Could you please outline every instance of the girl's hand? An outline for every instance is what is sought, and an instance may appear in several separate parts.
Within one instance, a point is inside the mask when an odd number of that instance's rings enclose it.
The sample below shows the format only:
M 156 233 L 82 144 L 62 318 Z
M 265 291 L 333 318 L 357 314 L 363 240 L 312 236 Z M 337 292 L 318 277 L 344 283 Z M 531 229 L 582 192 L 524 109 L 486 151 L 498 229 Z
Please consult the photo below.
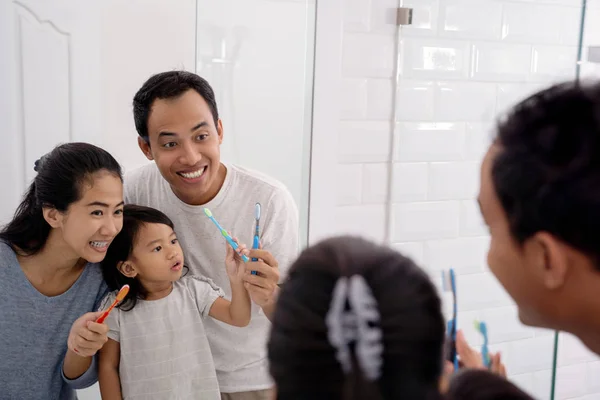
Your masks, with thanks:
M 243 279 L 245 271 L 245 264 L 241 257 L 242 254 L 248 256 L 249 252 L 245 244 L 240 244 L 237 238 L 232 238 L 234 242 L 238 244 L 239 248 L 235 252 L 230 245 L 227 245 L 227 250 L 225 262 L 226 266 L 227 273 L 229 278 L 232 283 L 241 283 Z
M 487 369 L 484 365 L 481 353 L 470 347 L 465 338 L 463 332 L 459 330 L 456 337 L 456 347 L 460 362 L 460 367 L 475 369 Z M 505 365 L 502 362 L 500 352 L 494 353 L 489 353 L 491 362 L 489 370 L 494 373 L 503 377 L 507 376 Z
M 71 328 L 67 342 L 69 350 L 82 357 L 92 357 L 108 340 L 107 334 L 109 329 L 105 323 L 100 324 L 95 322 L 97 318 L 101 316 L 103 311 L 86 313 L 74 322 Z

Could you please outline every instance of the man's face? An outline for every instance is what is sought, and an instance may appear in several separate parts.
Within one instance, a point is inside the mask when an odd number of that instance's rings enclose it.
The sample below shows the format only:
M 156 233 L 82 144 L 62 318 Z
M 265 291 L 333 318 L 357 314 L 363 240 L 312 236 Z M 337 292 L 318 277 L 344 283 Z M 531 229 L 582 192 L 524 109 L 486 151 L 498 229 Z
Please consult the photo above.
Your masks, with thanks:
M 221 120 L 215 127 L 214 118 L 206 101 L 194 90 L 190 89 L 178 97 L 167 99 L 158 99 L 153 102 L 148 120 L 149 144 L 141 138 L 138 139 L 140 147 L 148 159 L 155 161 L 163 177 L 167 180 L 176 196 L 187 204 L 198 205 L 207 203 L 219 192 L 227 172 L 220 162 L 220 146 L 223 136 Z
M 480 192 L 478 200 L 482 214 L 489 231 L 491 239 L 487 259 L 490 270 L 517 304 L 519 311 L 519 318 L 524 324 L 543 327 L 548 325 L 547 304 L 550 294 L 545 284 L 544 246 L 540 243 L 536 235 L 521 245 L 514 239 L 510 231 L 508 218 L 498 198 L 492 179 L 492 164 L 500 150 L 496 145 L 492 145 L 485 156 L 481 168 Z

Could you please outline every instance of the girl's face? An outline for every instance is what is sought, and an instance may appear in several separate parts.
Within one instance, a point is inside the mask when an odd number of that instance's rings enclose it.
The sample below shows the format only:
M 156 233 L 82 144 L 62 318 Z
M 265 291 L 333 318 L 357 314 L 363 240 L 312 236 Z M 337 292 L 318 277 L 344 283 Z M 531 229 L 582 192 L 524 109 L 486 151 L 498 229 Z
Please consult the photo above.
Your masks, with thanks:
M 156 223 L 147 223 L 142 225 L 137 235 L 132 254 L 125 268 L 129 270 L 129 276 L 137 276 L 145 287 L 148 288 L 154 285 L 164 283 L 169 283 L 177 280 L 181 277 L 184 260 L 182 249 L 172 228 L 167 225 Z
M 123 185 L 120 178 L 106 171 L 101 171 L 94 174 L 88 179 L 84 180 L 81 187 L 82 195 L 79 200 L 71 204 L 64 214 L 54 209 L 44 209 L 45 218 L 53 228 L 53 234 L 61 237 L 69 256 L 73 255 L 94 263 L 102 261 L 111 242 L 120 231 L 123 223 L 122 215 L 123 211 Z

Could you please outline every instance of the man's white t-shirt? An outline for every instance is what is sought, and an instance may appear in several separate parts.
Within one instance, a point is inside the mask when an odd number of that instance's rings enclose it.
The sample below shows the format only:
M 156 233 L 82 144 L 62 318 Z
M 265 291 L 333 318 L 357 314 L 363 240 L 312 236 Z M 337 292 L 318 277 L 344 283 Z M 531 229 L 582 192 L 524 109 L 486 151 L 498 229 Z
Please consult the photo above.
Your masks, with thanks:
M 128 173 L 125 178 L 125 202 L 156 208 L 168 215 L 174 223 L 176 233 L 184 251 L 185 263 L 190 269 L 190 273 L 212 279 L 225 293 L 226 299 L 231 299 L 231 289 L 224 265 L 227 243 L 217 228 L 204 213 L 204 207 L 209 208 L 217 221 L 242 243 L 251 248 L 255 225 L 254 212 L 256 203 L 261 203 L 260 235 L 263 248 L 271 252 L 278 262 L 281 278 L 285 277 L 288 268 L 298 255 L 298 211 L 292 196 L 282 183 L 265 175 L 234 165 L 226 165 L 227 173 L 223 186 L 214 199 L 201 206 L 191 206 L 181 201 L 173 192 L 167 181 L 163 178 L 155 164 L 151 163 Z M 249 326 L 240 329 L 208 318 L 204 325 L 213 356 L 221 392 L 228 393 L 260 390 L 272 387 L 266 356 L 266 345 L 270 329 L 270 322 L 258 305 L 252 303 L 252 317 Z

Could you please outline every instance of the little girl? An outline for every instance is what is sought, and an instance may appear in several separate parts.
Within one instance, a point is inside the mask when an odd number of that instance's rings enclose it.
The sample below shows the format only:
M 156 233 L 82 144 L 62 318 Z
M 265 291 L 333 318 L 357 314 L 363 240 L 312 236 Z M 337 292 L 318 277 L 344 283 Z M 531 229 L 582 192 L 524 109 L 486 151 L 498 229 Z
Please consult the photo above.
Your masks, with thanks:
M 182 398 L 221 399 L 211 352 L 201 320 L 209 316 L 225 323 L 240 327 L 246 326 L 250 320 L 250 299 L 242 280 L 245 270 L 240 254 L 248 254 L 244 245 L 240 245 L 237 253 L 228 245 L 225 265 L 232 289 L 232 302 L 223 298 L 224 294 L 210 279 L 194 276 L 186 276 L 180 279 L 184 265 L 184 258 L 170 219 L 157 209 L 127 204 L 124 208 L 123 228 L 113 241 L 102 264 L 103 274 L 110 289 L 115 291 L 105 299 L 102 309 L 109 307 L 122 285 L 129 284 L 130 290 L 123 302 L 111 312 L 106 321 L 109 327 L 108 340 L 100 352 L 99 371 L 100 391 L 104 399 L 125 399 L 129 398 L 162 399 Z

